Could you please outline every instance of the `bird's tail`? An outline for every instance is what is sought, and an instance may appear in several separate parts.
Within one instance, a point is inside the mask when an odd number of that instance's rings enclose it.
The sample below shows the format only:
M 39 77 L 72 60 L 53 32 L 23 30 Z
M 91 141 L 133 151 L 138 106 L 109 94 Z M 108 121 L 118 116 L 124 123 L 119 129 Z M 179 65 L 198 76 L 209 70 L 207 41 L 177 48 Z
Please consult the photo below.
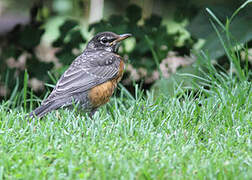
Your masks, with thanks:
M 40 117 L 38 118 L 42 117 L 53 110 L 55 110 L 59 108 L 60 108 L 61 104 L 59 103 L 52 102 L 45 104 L 43 106 L 43 104 L 30 113 L 29 116 L 31 118 L 36 117 Z

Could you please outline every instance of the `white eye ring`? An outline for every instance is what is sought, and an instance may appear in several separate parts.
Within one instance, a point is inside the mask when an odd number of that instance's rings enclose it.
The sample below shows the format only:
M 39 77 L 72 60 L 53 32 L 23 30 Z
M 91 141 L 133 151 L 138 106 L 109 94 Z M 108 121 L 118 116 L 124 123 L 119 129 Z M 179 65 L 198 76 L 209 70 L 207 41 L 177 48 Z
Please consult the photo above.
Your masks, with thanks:
M 105 37 L 102 37 L 100 40 L 102 44 L 106 44 L 108 41 L 109 40 Z

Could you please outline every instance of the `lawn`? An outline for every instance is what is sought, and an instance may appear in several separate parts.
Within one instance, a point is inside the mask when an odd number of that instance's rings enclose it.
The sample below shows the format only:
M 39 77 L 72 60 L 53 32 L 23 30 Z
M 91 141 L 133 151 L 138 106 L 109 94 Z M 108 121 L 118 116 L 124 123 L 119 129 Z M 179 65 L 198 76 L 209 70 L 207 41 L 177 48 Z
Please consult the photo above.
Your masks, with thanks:
M 240 82 L 227 78 L 225 82 L 217 84 L 207 91 L 201 90 L 196 93 L 185 93 L 181 90 L 177 90 L 173 97 L 155 96 L 149 91 L 145 97 L 136 86 L 136 96 L 132 97 L 125 89 L 121 88 L 121 95 L 99 110 L 92 119 L 85 115 L 77 114 L 71 111 L 63 110 L 51 113 L 41 120 L 35 119 L 29 122 L 24 116 L 28 115 L 20 108 L 8 109 L 8 100 L 0 105 L 0 179 L 252 179 L 252 94 L 251 83 L 246 81 Z

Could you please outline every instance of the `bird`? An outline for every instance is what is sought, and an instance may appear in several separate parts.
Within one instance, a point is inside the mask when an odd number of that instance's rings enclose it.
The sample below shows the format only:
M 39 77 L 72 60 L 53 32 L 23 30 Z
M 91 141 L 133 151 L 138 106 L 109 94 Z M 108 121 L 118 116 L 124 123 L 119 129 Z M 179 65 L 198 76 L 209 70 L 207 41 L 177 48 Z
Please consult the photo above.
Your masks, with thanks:
M 98 108 L 108 102 L 123 75 L 125 61 L 118 53 L 120 42 L 125 39 L 132 36 L 132 35 L 128 33 L 119 35 L 112 32 L 102 32 L 97 34 L 88 42 L 86 47 L 82 53 L 73 61 L 69 67 L 63 74 L 58 81 L 50 94 L 46 99 L 42 101 L 41 105 L 34 110 L 29 115 L 30 119 L 36 117 L 40 118 L 44 116 L 48 113 L 54 110 L 65 107 L 69 108 L 73 108 L 74 104 L 78 104 L 78 106 L 81 110 L 89 112 L 89 116 L 92 117 Z

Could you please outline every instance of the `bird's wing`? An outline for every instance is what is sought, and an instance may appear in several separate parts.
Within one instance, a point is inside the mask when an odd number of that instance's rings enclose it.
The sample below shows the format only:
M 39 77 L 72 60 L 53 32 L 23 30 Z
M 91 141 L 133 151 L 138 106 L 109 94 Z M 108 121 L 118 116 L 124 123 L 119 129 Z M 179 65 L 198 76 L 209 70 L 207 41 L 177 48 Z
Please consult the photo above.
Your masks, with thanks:
M 57 83 L 54 89 L 47 99 L 43 101 L 43 104 L 46 104 L 55 100 L 70 97 L 77 93 L 84 92 L 90 89 L 111 79 L 115 78 L 118 73 L 120 64 L 121 57 L 109 52 L 103 51 L 95 51 L 91 52 L 85 52 L 74 60 L 74 61 L 61 77 Z

